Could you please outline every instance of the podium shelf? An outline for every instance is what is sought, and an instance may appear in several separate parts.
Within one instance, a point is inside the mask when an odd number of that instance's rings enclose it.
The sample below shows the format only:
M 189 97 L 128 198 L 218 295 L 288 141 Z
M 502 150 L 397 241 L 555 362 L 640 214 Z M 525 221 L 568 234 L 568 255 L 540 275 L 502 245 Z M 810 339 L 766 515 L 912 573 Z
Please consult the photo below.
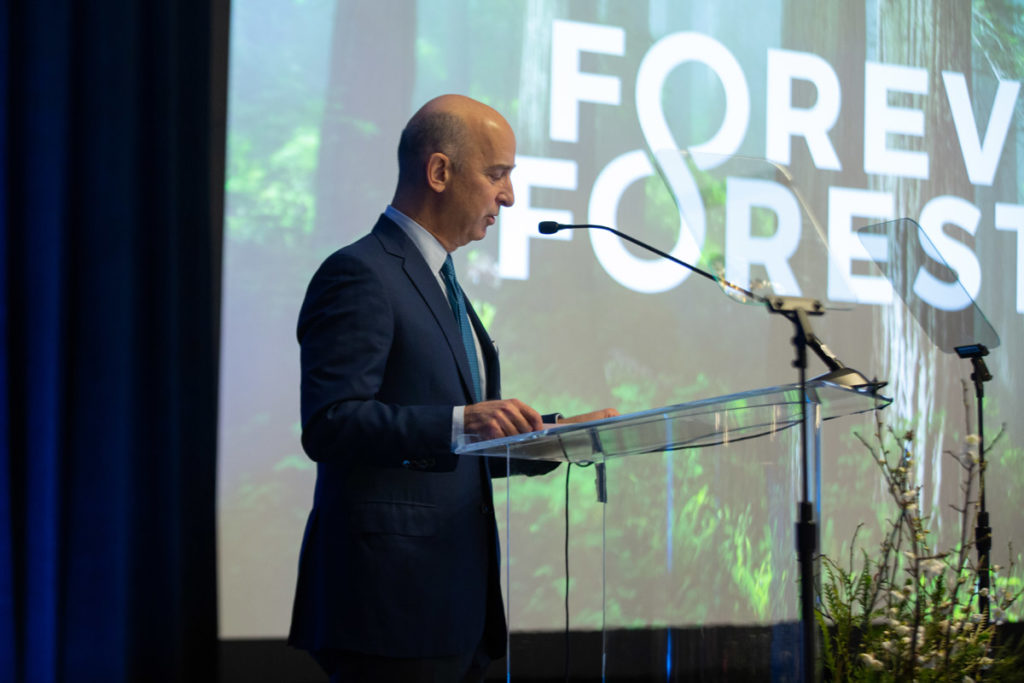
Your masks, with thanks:
M 497 456 L 521 459 L 581 463 L 600 461 L 615 457 L 719 445 L 775 434 L 800 424 L 801 416 L 800 385 L 792 384 L 753 390 L 643 411 L 585 423 L 552 426 L 545 430 L 485 441 L 465 435 L 455 453 L 476 456 Z M 886 407 L 892 402 L 890 398 L 818 380 L 807 382 L 808 401 L 819 406 L 821 419 L 826 420 Z

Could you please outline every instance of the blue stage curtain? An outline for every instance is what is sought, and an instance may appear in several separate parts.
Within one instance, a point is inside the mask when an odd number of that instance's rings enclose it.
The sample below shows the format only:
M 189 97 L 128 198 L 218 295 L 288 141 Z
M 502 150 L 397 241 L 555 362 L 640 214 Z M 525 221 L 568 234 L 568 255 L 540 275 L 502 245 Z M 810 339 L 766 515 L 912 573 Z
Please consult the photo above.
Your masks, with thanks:
M 217 370 L 221 223 L 219 215 L 223 141 L 210 119 L 224 93 L 214 47 L 226 45 L 223 4 L 202 1 L 15 0 L 0 7 L 0 250 L 2 377 L 0 397 L 0 681 L 215 681 L 216 625 L 215 518 Z

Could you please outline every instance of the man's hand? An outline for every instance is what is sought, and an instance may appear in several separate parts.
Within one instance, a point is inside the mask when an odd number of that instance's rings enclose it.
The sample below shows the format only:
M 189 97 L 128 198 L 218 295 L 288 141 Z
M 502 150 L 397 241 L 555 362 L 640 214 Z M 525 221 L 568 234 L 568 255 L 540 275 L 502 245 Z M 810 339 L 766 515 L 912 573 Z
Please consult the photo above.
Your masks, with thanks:
M 466 405 L 464 412 L 464 432 L 478 435 L 485 440 L 535 431 L 542 429 L 542 419 L 540 414 L 532 408 L 517 399 L 504 399 L 506 400 L 489 401 Z
M 560 424 L 588 422 L 618 416 L 619 412 L 614 408 L 608 408 L 566 418 L 561 418 L 557 421 Z

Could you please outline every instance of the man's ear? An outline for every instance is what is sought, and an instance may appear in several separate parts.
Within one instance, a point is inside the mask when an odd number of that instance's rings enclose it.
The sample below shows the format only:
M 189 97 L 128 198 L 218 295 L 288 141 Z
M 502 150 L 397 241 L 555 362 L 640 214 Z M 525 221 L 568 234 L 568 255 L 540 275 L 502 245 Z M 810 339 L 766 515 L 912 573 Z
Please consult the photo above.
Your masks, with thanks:
M 444 191 L 447 187 L 450 181 L 452 172 L 452 163 L 448 156 L 440 152 L 434 152 L 429 158 L 427 164 L 427 182 L 431 189 L 439 193 Z

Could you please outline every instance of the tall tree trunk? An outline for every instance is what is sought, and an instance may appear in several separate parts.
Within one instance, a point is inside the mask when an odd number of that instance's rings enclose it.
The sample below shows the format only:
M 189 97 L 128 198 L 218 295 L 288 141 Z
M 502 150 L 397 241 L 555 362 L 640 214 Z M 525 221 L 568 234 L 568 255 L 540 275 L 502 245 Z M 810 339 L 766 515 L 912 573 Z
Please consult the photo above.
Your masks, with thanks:
M 529 141 L 529 155 L 546 156 L 550 143 L 549 130 L 550 110 L 550 72 L 552 44 L 552 25 L 555 18 L 567 15 L 564 0 L 527 0 L 525 13 L 523 46 L 520 64 L 519 87 L 519 103 L 516 130 L 521 140 Z
M 315 259 L 320 260 L 325 252 L 342 245 L 367 231 L 390 198 L 397 179 L 397 153 L 398 135 L 411 113 L 411 95 L 415 79 L 416 19 L 417 0 L 399 0 L 379 3 L 356 0 L 340 0 L 336 11 L 331 51 L 330 73 L 322 125 L 316 178 Z M 367 163 L 383 153 L 389 153 L 395 161 L 391 164 Z
M 918 218 L 927 201 L 942 195 L 970 198 L 974 195 L 963 165 L 948 162 L 961 156 L 941 76 L 943 69 L 962 73 L 971 81 L 971 4 L 938 0 L 879 0 L 877 62 L 925 68 L 929 73 L 928 95 L 911 97 L 908 105 L 924 111 L 925 136 L 905 138 L 898 143 L 901 148 L 928 153 L 930 164 L 928 181 L 877 175 L 871 181 L 872 188 L 894 193 L 896 217 Z M 880 307 L 877 312 L 884 332 L 878 350 L 894 395 L 894 412 L 909 421 L 918 441 L 917 479 L 927 497 L 921 501 L 937 511 L 942 497 L 943 454 L 941 437 L 949 419 L 959 419 L 959 383 L 956 371 L 928 334 L 898 302 L 892 306 Z M 946 499 L 957 494 L 956 482 L 952 476 L 945 486 Z M 941 328 L 941 320 L 934 318 L 925 321 L 925 327 Z M 973 240 L 965 234 L 962 238 L 973 248 Z
M 827 287 L 827 258 L 822 257 L 827 235 L 828 194 L 831 187 L 865 188 L 867 181 L 863 168 L 864 90 L 864 68 L 866 52 L 866 17 L 863 3 L 825 2 L 818 0 L 786 0 L 783 4 L 781 45 L 785 49 L 819 56 L 832 66 L 840 83 L 842 103 L 838 119 L 827 135 L 840 161 L 841 170 L 817 169 L 805 139 L 793 138 L 790 143 L 790 169 L 797 189 L 806 202 L 805 210 L 814 218 L 804 221 L 801 236 L 802 246 L 792 261 L 800 282 L 802 295 L 824 298 Z M 818 532 L 824 534 L 831 528 L 834 534 L 819 539 L 819 550 L 830 555 L 851 538 L 863 511 L 863 501 L 855 495 L 829 490 L 830 483 L 847 477 L 856 482 L 859 467 L 842 459 L 841 430 L 825 429 L 823 450 L 841 457 L 827 457 L 827 469 Z M 815 330 L 833 345 L 837 354 L 864 372 L 871 372 L 855 356 L 854 340 L 861 329 L 870 324 L 872 312 L 866 310 L 830 313 L 814 323 Z M 792 107 L 811 108 L 821 96 L 810 83 L 798 81 L 792 87 Z M 785 599 L 773 602 L 773 618 L 784 618 L 786 607 L 798 604 L 796 585 L 780 582 Z M 797 570 L 795 555 L 775 553 L 772 558 L 774 576 L 792 576 Z M 781 493 L 777 497 L 792 513 L 795 503 L 783 495 L 790 483 L 783 475 L 767 482 L 770 491 Z M 789 519 L 784 512 L 773 516 L 776 535 L 786 539 L 793 531 L 779 520 Z M 809 376 L 817 375 L 819 370 L 809 368 Z M 808 364 L 817 364 L 817 359 L 812 356 Z
M 826 216 L 828 187 L 837 185 L 845 187 L 864 187 L 866 183 L 862 165 L 863 149 L 864 109 L 860 104 L 864 98 L 864 67 L 866 52 L 866 23 L 863 3 L 836 3 L 817 0 L 787 0 L 783 7 L 783 26 L 782 46 L 786 49 L 813 54 L 821 57 L 833 67 L 840 83 L 843 104 L 838 120 L 828 135 L 843 168 L 839 171 L 824 171 L 814 167 L 805 141 L 793 139 L 790 167 L 814 213 L 819 219 Z M 794 106 L 811 107 L 819 95 L 797 83 L 794 87 Z

